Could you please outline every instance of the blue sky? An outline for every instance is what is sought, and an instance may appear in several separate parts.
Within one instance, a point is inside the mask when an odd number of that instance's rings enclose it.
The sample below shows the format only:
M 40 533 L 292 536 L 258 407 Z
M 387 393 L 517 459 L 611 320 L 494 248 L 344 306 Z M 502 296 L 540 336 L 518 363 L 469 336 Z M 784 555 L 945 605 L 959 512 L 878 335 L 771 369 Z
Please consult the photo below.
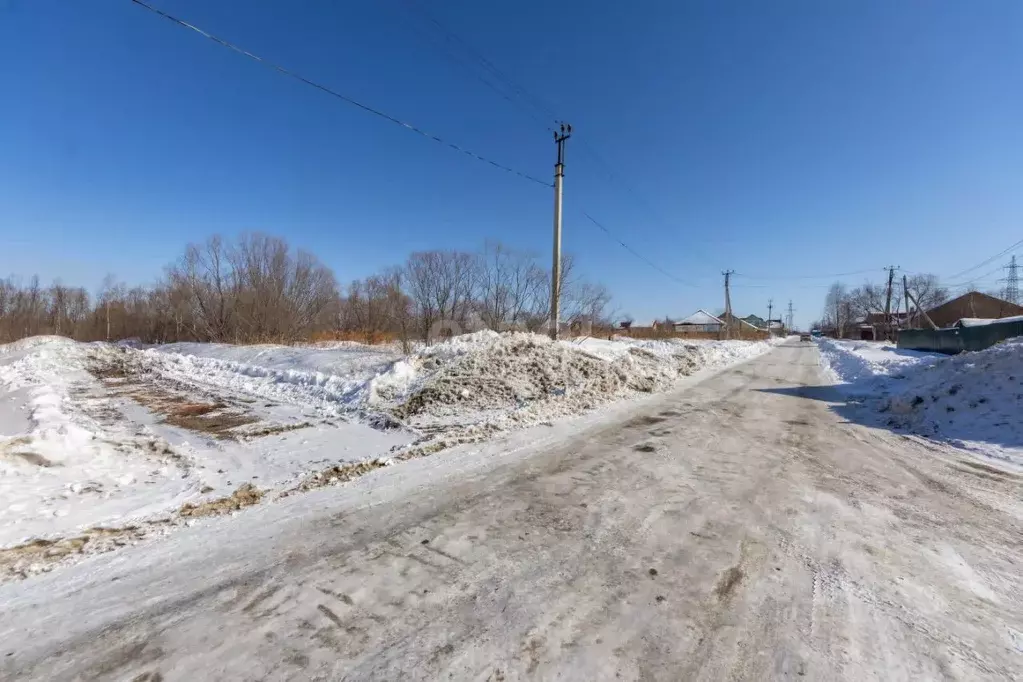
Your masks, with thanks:
M 803 324 L 818 314 L 829 279 L 804 276 L 874 269 L 893 263 L 911 271 L 951 275 L 1023 238 L 1023 4 L 1013 2 L 853 1 L 562 3 L 453 1 L 427 3 L 430 13 L 575 129 L 567 157 L 564 242 L 588 277 L 607 283 L 620 309 L 641 320 L 722 307 L 721 269 L 737 269 L 734 309 L 764 315 L 769 297 L 784 305 L 792 299 Z M 0 242 L 0 272 L 96 286 L 109 271 L 128 283 L 148 283 L 192 241 L 254 229 L 280 235 L 331 264 L 342 283 L 400 261 L 413 249 L 478 247 L 486 237 L 546 254 L 550 247 L 552 191 L 486 166 L 253 63 L 124 0 L 0 0 Z M 489 158 L 545 179 L 551 174 L 555 146 L 538 112 L 517 98 L 511 103 L 480 82 L 470 67 L 445 55 L 444 42 L 404 0 L 328 1 L 152 0 L 153 4 L 300 73 Z M 696 286 L 683 286 L 636 259 L 582 217 L 584 209 L 660 267 Z

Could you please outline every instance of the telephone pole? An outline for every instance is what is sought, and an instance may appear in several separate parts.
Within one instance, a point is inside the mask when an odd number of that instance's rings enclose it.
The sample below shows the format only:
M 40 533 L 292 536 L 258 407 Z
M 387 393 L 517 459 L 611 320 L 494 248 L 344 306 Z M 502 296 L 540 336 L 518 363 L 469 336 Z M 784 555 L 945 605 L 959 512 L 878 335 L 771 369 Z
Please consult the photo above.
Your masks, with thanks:
M 788 304 L 787 320 L 786 327 L 789 332 L 791 332 L 793 328 L 794 312 L 793 306 L 791 298 Z
M 731 319 L 732 313 L 730 298 L 730 276 L 736 271 L 732 270 L 727 270 L 722 273 L 724 275 L 725 299 L 725 338 L 729 340 L 730 336 Z
M 557 148 L 557 158 L 554 174 L 554 189 L 555 193 L 553 251 L 551 294 L 551 338 L 557 341 L 559 333 L 560 313 L 561 278 L 562 199 L 563 193 L 562 187 L 564 172 L 565 142 L 570 138 L 572 130 L 570 125 L 561 122 L 559 131 L 554 131 L 554 138 Z
M 891 308 L 892 288 L 894 276 L 894 272 L 898 266 L 888 266 L 889 276 L 888 280 L 884 316 L 884 340 L 891 340 L 891 331 L 892 327 L 891 314 Z
M 769 312 L 768 316 L 767 323 L 768 332 L 769 336 L 773 336 L 772 327 L 772 322 L 771 322 L 773 307 L 773 299 L 769 299 Z
M 937 330 L 938 328 L 926 312 L 920 305 L 918 300 L 911 294 L 909 290 L 906 276 L 904 274 L 903 279 L 904 292 L 911 302 L 915 305 L 917 313 L 921 315 L 932 329 Z

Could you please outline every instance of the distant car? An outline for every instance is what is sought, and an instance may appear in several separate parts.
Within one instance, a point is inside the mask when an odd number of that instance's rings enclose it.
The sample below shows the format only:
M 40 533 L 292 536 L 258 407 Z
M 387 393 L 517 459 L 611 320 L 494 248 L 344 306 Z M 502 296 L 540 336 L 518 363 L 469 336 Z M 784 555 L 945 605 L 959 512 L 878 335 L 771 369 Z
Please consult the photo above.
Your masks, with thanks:
M 800 333 L 799 337 L 801 342 L 809 342 L 813 339 L 810 333 Z

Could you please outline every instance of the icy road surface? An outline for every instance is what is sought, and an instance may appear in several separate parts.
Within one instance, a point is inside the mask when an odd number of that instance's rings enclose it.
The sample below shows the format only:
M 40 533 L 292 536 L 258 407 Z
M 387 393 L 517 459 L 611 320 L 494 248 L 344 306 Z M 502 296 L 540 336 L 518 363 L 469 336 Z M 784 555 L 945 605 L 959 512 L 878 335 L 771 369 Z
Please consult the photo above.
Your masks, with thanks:
M 372 473 L 343 488 L 321 490 L 255 510 L 211 527 L 185 529 L 160 543 L 129 548 L 108 562 L 87 561 L 56 573 L 0 586 L 0 679 L 71 680 L 519 680 L 1020 679 L 1023 675 L 1023 488 L 1020 477 L 949 448 L 848 422 L 833 413 L 814 346 L 792 343 L 700 382 L 605 414 L 582 431 L 545 437 L 538 426 L 524 448 L 433 457 Z

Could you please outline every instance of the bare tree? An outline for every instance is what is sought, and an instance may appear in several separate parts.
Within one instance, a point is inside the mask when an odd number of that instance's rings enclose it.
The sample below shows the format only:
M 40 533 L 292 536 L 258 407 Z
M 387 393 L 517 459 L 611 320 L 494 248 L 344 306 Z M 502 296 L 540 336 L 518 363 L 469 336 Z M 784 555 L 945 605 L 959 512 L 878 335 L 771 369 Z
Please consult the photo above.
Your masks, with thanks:
M 469 313 L 473 309 L 477 273 L 475 257 L 469 253 L 454 251 L 429 251 L 412 253 L 405 266 L 405 276 L 409 294 L 415 304 L 422 339 L 427 340 L 439 324 L 452 324 L 448 331 L 466 330 Z
M 187 340 L 231 342 L 288 342 L 311 338 L 323 331 L 341 331 L 375 341 L 384 338 L 399 338 L 408 353 L 412 334 L 427 339 L 438 333 L 468 331 L 479 321 L 495 329 L 519 326 L 538 331 L 548 322 L 551 291 L 549 275 L 532 253 L 512 249 L 493 241 L 486 243 L 480 252 L 432 251 L 413 253 L 403 265 L 351 283 L 342 297 L 332 272 L 309 253 L 293 250 L 283 239 L 255 233 L 230 241 L 215 235 L 202 244 L 191 244 L 154 284 L 129 288 L 108 275 L 93 302 L 86 290 L 58 282 L 43 288 L 35 276 L 26 285 L 15 279 L 0 280 L 0 342 L 37 334 L 56 333 L 82 340 L 138 338 L 148 343 Z M 612 314 L 608 289 L 578 277 L 573 257 L 565 256 L 562 271 L 563 321 L 607 325 Z
M 535 303 L 541 281 L 545 274 L 537 265 L 535 253 L 512 250 L 498 242 L 488 241 L 479 255 L 477 268 L 478 310 L 484 324 L 491 329 L 502 329 L 524 324 Z
M 950 293 L 947 288 L 940 286 L 938 277 L 932 274 L 918 274 L 909 277 L 907 282 L 910 290 L 916 299 L 924 309 L 928 310 L 944 303 L 950 299 Z
M 831 285 L 826 296 L 823 318 L 826 324 L 833 326 L 836 331 L 836 336 L 840 338 L 844 335 L 844 327 L 848 324 L 850 311 L 849 295 L 846 285 L 840 282 L 836 282 Z

